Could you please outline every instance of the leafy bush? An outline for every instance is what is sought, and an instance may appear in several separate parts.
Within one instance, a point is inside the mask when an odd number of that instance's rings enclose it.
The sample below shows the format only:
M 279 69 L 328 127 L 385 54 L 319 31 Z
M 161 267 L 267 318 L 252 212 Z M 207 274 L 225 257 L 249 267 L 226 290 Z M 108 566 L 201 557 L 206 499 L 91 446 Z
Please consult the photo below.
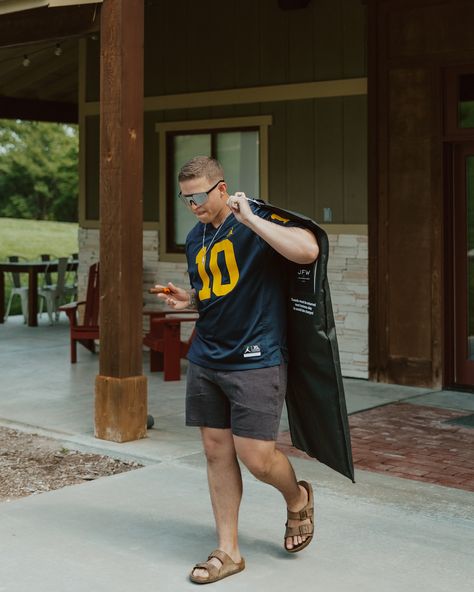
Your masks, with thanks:
M 0 120 L 0 217 L 25 218 L 39 220 L 78 221 L 78 133 L 77 126 L 29 121 Z

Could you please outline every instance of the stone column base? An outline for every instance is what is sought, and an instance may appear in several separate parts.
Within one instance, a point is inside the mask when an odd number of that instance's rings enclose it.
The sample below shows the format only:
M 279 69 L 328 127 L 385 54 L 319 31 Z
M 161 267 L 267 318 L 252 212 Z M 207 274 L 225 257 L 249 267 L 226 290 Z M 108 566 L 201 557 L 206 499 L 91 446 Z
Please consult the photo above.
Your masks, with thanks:
M 147 427 L 147 378 L 143 376 L 117 378 L 97 375 L 95 386 L 95 437 L 101 439 L 117 442 L 125 442 L 140 439 L 146 437 Z

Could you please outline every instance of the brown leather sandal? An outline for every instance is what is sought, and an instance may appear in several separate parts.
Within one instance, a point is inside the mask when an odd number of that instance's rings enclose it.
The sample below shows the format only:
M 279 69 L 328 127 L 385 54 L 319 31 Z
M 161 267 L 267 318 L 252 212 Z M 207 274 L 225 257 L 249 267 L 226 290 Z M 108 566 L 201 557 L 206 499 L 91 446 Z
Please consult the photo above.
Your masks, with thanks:
M 239 563 L 234 562 L 225 552 L 219 549 L 215 549 L 209 556 L 207 562 L 199 563 L 194 566 L 189 576 L 191 581 L 198 584 L 203 584 L 212 583 L 244 570 L 245 566 L 245 562 L 243 557 Z M 193 574 L 196 569 L 205 569 L 208 573 L 208 577 L 196 576 Z M 221 567 L 217 567 L 212 563 L 210 563 L 211 558 L 216 558 L 222 563 Z
M 310 519 L 310 524 L 302 524 L 298 526 L 289 527 L 287 521 L 285 525 L 286 529 L 284 539 L 284 547 L 287 552 L 294 553 L 301 551 L 310 544 L 314 534 L 314 501 L 312 485 L 305 481 L 299 481 L 298 484 L 304 487 L 308 493 L 308 501 L 305 507 L 301 510 L 297 512 L 293 512 L 287 509 L 287 520 L 301 520 Z M 291 549 L 286 546 L 286 538 L 294 536 L 307 536 L 306 540 L 300 544 L 295 546 Z

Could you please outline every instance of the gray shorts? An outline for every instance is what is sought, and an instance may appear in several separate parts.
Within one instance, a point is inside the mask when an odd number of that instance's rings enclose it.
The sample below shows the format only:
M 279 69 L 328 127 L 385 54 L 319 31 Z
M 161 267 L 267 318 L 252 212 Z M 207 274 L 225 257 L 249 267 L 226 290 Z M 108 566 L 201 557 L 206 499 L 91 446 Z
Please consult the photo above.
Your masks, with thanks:
M 284 363 L 279 366 L 238 371 L 224 371 L 205 368 L 189 362 L 187 374 L 186 405 L 186 425 L 193 426 L 231 429 L 234 435 L 262 440 L 276 441 L 282 409 L 286 394 L 287 372 L 287 365 Z

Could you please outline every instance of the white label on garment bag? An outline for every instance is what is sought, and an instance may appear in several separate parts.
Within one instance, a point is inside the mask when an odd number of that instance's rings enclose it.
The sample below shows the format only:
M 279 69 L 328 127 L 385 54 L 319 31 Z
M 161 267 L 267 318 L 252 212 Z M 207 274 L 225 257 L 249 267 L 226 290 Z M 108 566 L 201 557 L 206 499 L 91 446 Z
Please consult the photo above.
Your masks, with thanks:
M 291 298 L 292 307 L 295 312 L 303 313 L 312 316 L 314 312 L 315 306 L 316 308 L 316 303 L 311 302 L 295 298 Z

